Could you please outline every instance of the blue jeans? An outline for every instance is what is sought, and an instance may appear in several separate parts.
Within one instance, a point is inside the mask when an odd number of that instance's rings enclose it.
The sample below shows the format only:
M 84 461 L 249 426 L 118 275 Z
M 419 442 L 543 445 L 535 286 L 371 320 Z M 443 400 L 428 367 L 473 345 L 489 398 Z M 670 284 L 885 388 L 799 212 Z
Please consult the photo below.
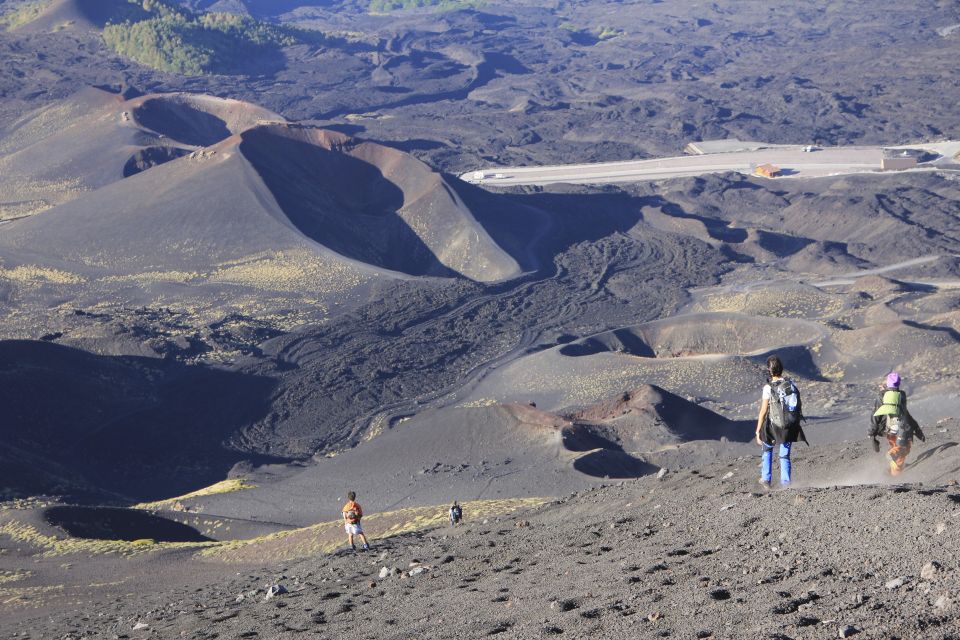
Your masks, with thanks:
M 791 443 L 783 443 L 779 445 L 779 461 L 780 467 L 781 485 L 789 485 L 791 481 L 791 461 L 790 459 Z M 773 452 L 774 446 L 763 443 L 763 448 L 761 462 L 761 481 L 770 482 L 772 477 L 772 472 Z

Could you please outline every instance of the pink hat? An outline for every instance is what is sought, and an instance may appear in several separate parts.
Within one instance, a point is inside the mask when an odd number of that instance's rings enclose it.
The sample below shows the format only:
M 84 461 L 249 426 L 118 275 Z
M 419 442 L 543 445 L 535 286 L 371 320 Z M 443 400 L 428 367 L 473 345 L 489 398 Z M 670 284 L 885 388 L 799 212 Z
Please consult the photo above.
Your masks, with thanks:
M 894 389 L 899 388 L 901 380 L 900 375 L 896 372 L 890 372 L 886 377 L 886 384 L 887 388 Z

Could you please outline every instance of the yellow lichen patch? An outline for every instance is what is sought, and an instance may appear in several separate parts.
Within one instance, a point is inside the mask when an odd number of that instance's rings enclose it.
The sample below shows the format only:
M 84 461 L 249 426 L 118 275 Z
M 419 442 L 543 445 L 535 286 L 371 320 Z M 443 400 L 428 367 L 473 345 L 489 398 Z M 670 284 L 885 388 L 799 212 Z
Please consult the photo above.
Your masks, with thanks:
M 754 315 L 790 318 L 830 317 L 843 309 L 843 302 L 835 296 L 812 288 L 800 289 L 790 289 L 789 293 L 773 288 L 734 293 L 717 293 L 707 295 L 699 304 L 693 305 L 698 310 L 720 312 L 734 312 Z
M 7 174 L 3 180 L 3 197 L 5 202 L 39 201 L 52 202 L 56 204 L 61 204 L 78 197 L 91 189 L 79 178 L 65 178 L 57 180 L 38 180 L 24 176 Z M 10 170 L 4 165 L 9 165 L 9 160 L 0 159 L 0 170 L 5 172 Z
M 11 220 L 36 214 L 51 208 L 53 205 L 44 200 L 40 199 L 15 202 L 8 202 L 0 203 L 0 220 Z
M 0 570 L 0 584 L 3 584 L 15 582 L 25 579 L 32 575 L 32 572 L 24 570 Z
M 305 558 L 334 551 L 343 545 L 343 527 L 340 521 L 320 523 L 299 529 L 279 532 L 249 540 L 225 542 L 200 551 L 198 555 L 228 563 L 261 562 L 267 561 L 276 562 Z M 365 532 L 371 539 L 384 538 L 441 526 L 447 522 L 447 505 L 418 507 L 368 515 L 364 519 Z M 523 508 L 532 508 L 548 502 L 547 498 L 529 498 L 473 501 L 462 504 L 467 521 L 507 515 Z
M 476 408 L 493 406 L 499 403 L 495 399 L 487 398 L 481 398 L 473 400 L 464 402 L 456 406 L 462 408 Z
M 200 548 L 216 544 L 212 542 L 188 542 L 144 544 L 117 540 L 99 540 L 68 538 L 60 538 L 42 533 L 33 526 L 12 520 L 0 523 L 0 536 L 7 536 L 14 542 L 28 545 L 36 549 L 41 557 L 56 557 L 73 554 L 100 555 L 113 555 L 125 557 L 162 550 Z
M 66 589 L 65 585 L 46 585 L 44 586 L 0 588 L 0 605 L 9 608 L 32 606 L 36 607 L 42 604 L 41 598 L 45 595 L 51 593 L 62 594 Z
M 366 278 L 350 265 L 340 260 L 328 260 L 308 250 L 291 250 L 249 257 L 245 261 L 225 264 L 210 276 L 210 281 L 228 284 L 236 284 L 253 287 L 258 289 L 286 292 L 319 292 L 327 294 L 341 292 L 363 284 Z
M 86 280 L 82 277 L 73 273 L 61 270 L 33 265 L 23 265 L 10 269 L 0 269 L 0 277 L 5 279 L 23 283 L 39 283 L 46 282 L 58 284 L 81 284 Z
M 230 478 L 187 494 L 159 501 L 136 504 L 132 508 L 151 510 L 169 509 L 184 500 L 200 497 L 230 493 L 238 491 L 256 488 L 256 485 L 250 484 L 243 478 Z
M 112 276 L 102 279 L 101 282 L 135 282 L 139 283 L 162 282 L 171 282 L 186 283 L 202 277 L 202 274 L 195 272 L 173 271 L 153 271 L 134 274 L 118 276 Z
M 839 382 L 843 380 L 845 373 L 845 371 L 839 363 L 827 363 L 820 366 L 820 372 L 823 377 L 833 382 Z

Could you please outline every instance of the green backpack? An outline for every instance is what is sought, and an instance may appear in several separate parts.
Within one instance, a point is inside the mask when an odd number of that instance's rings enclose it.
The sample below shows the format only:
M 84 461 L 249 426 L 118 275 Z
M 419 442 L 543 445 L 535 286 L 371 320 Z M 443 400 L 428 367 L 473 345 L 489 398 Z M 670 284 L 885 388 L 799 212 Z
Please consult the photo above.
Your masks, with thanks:
M 903 417 L 902 401 L 904 396 L 902 392 L 898 390 L 886 390 L 883 394 L 880 407 L 875 411 L 874 416 L 885 416 L 885 424 L 887 433 L 891 435 L 898 435 L 902 429 L 906 426 Z

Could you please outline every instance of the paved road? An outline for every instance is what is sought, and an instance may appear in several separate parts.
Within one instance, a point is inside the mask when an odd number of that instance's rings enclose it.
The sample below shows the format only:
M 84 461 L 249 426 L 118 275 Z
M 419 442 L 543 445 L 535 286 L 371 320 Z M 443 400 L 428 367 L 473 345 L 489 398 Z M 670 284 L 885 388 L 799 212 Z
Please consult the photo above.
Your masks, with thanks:
M 758 164 L 772 164 L 783 169 L 783 177 L 815 177 L 840 174 L 879 171 L 883 150 L 879 147 L 856 147 L 824 148 L 809 152 L 803 151 L 803 146 L 771 148 L 747 151 L 684 156 L 646 160 L 533 167 L 507 167 L 482 169 L 485 178 L 477 179 L 477 172 L 469 172 L 460 176 L 462 180 L 487 186 L 544 185 L 559 183 L 590 184 L 647 181 L 733 171 L 750 174 Z M 944 145 L 956 146 L 960 143 L 942 143 L 936 147 L 939 152 Z

